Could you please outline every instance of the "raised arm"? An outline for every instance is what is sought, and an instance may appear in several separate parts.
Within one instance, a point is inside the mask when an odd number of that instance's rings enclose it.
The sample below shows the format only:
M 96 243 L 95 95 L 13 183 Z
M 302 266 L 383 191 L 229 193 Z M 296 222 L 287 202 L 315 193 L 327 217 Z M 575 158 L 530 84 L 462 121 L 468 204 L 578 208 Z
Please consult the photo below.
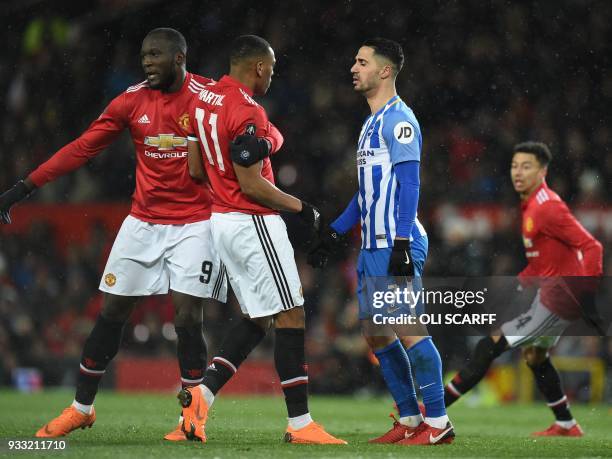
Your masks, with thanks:
M 39 187 L 59 177 L 79 168 L 106 148 L 116 139 L 127 125 L 125 113 L 125 94 L 121 94 L 108 105 L 105 110 L 87 129 L 82 135 L 59 150 L 30 174 L 28 178 L 34 186 Z
M 0 221 L 6 224 L 11 223 L 10 208 L 15 204 L 30 195 L 33 190 L 84 165 L 88 160 L 96 156 L 117 138 L 126 125 L 124 102 L 125 95 L 121 94 L 111 102 L 99 118 L 95 120 L 81 136 L 63 147 L 37 168 L 23 180 L 21 180 L 10 189 L 0 195 Z

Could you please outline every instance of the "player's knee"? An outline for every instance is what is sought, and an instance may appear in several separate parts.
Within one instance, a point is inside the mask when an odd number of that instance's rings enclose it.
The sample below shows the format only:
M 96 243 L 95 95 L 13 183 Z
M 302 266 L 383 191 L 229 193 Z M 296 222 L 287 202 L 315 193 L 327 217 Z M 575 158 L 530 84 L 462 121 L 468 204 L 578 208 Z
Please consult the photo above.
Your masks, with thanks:
M 195 323 L 201 323 L 203 320 L 203 309 L 201 305 L 188 304 L 184 304 L 179 306 L 175 304 L 175 326 L 179 327 L 183 327 L 188 326 Z
M 548 350 L 546 349 L 532 346 L 522 349 L 522 354 L 524 359 L 526 363 L 529 367 L 535 367 L 542 364 L 548 356 Z
M 114 322 L 126 322 L 132 312 L 137 301 L 137 298 L 114 295 L 106 293 L 105 292 L 101 312 L 102 316 L 107 319 Z
M 275 328 L 305 328 L 305 315 L 303 307 L 296 307 L 279 313 L 275 316 L 274 321 Z
M 194 315 L 189 307 L 183 307 L 181 308 L 175 308 L 175 314 L 174 321 L 175 327 L 185 327 L 190 325 L 195 322 L 193 320 Z
M 202 299 L 194 296 L 172 291 L 172 299 L 175 311 L 175 326 L 183 327 L 184 326 L 188 326 L 194 323 L 199 323 L 203 321 L 203 306 Z

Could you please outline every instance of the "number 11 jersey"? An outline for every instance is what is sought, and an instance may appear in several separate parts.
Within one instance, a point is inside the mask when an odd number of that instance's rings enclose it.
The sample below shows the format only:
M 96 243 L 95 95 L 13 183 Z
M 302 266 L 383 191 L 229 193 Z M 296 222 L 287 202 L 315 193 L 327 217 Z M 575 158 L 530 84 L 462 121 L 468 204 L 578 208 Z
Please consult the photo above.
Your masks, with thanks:
M 215 84 L 209 85 L 194 98 L 190 108 L 190 114 L 193 124 L 194 133 L 189 135 L 188 139 L 199 143 L 203 161 L 213 191 L 212 202 L 212 212 L 222 213 L 235 212 L 257 215 L 276 214 L 277 212 L 250 199 L 242 191 L 234 170 L 230 154 L 230 144 L 239 135 L 247 133 L 266 138 L 271 143 L 271 153 L 277 152 L 283 144 L 283 137 L 279 130 L 269 121 L 263 107 L 253 100 L 251 89 L 226 74 Z M 274 184 L 274 176 L 269 158 L 264 158 L 260 175 Z

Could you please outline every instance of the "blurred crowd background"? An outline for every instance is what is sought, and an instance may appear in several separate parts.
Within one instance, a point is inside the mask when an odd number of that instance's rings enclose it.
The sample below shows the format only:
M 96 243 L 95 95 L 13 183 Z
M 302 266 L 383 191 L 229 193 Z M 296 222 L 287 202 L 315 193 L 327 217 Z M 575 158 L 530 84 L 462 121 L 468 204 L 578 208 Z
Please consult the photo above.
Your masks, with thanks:
M 426 276 L 515 275 L 525 264 L 521 240 L 519 204 L 508 177 L 512 145 L 531 138 L 548 142 L 555 156 L 549 171 L 549 185 L 567 201 L 585 225 L 605 246 L 605 274 L 612 275 L 612 169 L 610 108 L 612 101 L 612 3 L 604 1 L 568 0 L 557 2 L 462 1 L 370 2 L 265 2 L 127 1 L 61 2 L 25 0 L 6 2 L 0 14 L 4 24 L 0 36 L 5 44 L 0 59 L 0 161 L 0 190 L 6 190 L 60 147 L 79 135 L 115 95 L 143 79 L 139 58 L 140 42 L 149 30 L 163 25 L 180 29 L 188 40 L 188 70 L 217 79 L 226 72 L 228 44 L 237 34 L 254 33 L 266 37 L 275 49 L 277 62 L 271 90 L 261 101 L 285 137 L 285 146 L 274 162 L 279 187 L 319 206 L 329 218 L 341 212 L 356 190 L 355 142 L 368 108 L 362 97 L 353 92 L 349 70 L 358 47 L 367 38 L 380 35 L 402 42 L 406 60 L 397 82 L 399 93 L 418 116 L 424 137 L 419 214 L 431 238 Z M 77 367 L 81 349 L 100 307 L 99 277 L 115 234 L 100 221 L 90 224 L 85 241 L 56 245 L 58 228 L 43 213 L 20 232 L 0 231 L 0 384 L 12 385 L 16 368 L 39 368 L 44 384 L 69 384 Z M 380 379 L 359 333 L 355 291 L 356 244 L 352 244 L 323 271 L 313 271 L 305 262 L 306 236 L 297 219 L 286 218 L 296 250 L 309 316 L 308 353 L 318 376 L 313 378 L 313 391 L 347 393 L 378 390 Z M 86 167 L 37 191 L 27 204 L 95 207 L 102 203 L 128 203 L 134 184 L 133 147 L 127 134 Z M 125 330 L 123 350 L 134 355 L 174 355 L 173 307 L 166 296 L 145 299 Z M 612 342 L 609 338 L 564 338 L 557 353 L 599 358 L 611 369 Z M 209 350 L 214 351 L 220 334 L 238 310 L 234 300 L 228 306 L 210 303 L 205 311 Z M 471 343 L 436 336 L 448 371 L 460 364 Z M 588 377 L 576 377 L 569 394 L 588 399 Z M 269 358 L 266 345 L 256 353 Z

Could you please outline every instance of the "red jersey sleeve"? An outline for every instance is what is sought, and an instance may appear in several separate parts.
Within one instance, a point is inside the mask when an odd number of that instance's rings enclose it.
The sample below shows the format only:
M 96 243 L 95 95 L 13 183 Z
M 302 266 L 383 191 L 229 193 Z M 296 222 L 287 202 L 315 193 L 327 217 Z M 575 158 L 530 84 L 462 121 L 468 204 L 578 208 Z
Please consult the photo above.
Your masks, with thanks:
M 280 132 L 268 119 L 263 107 L 245 102 L 237 107 L 233 112 L 233 118 L 230 124 L 230 128 L 232 132 L 232 140 L 237 136 L 245 132 L 247 125 L 251 124 L 255 124 L 256 128 L 256 136 L 265 138 L 271 143 L 271 154 L 276 153 L 282 146 L 284 139 Z
M 586 276 L 600 276 L 603 271 L 603 249 L 602 244 L 589 233 L 574 217 L 565 203 L 561 201 L 550 201 L 541 206 L 540 212 L 542 215 L 543 226 L 542 230 L 547 236 L 558 239 L 567 245 L 581 251 L 583 258 L 584 267 Z
M 34 184 L 39 187 L 82 166 L 89 160 L 97 155 L 116 139 L 128 124 L 128 120 L 125 97 L 127 96 L 123 93 L 111 101 L 99 118 L 95 120 L 81 136 L 63 147 L 31 173 L 29 177 Z

